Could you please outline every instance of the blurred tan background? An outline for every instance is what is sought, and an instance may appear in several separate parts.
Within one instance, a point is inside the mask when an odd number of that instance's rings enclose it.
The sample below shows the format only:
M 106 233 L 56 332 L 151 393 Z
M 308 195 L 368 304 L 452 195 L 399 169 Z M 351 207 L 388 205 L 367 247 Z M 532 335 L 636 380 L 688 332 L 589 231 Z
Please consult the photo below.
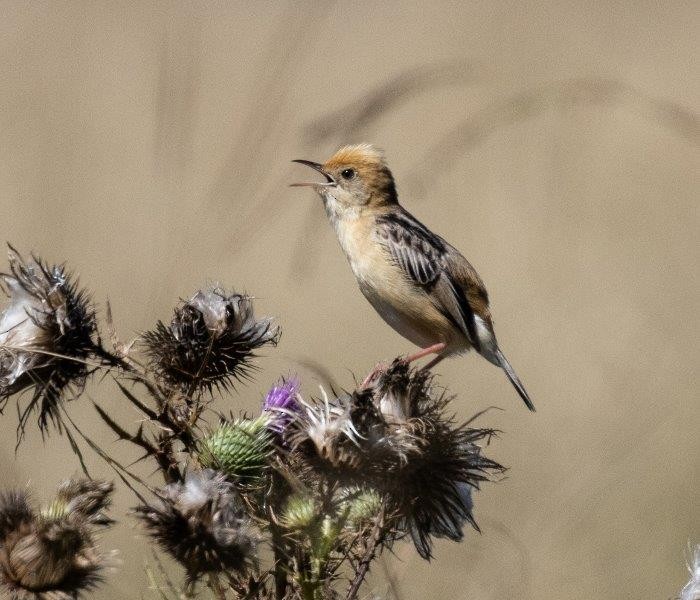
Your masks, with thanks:
M 315 360 L 347 387 L 376 362 L 413 349 L 381 321 L 360 294 L 313 192 L 286 187 L 307 174 L 293 158 L 323 159 L 344 142 L 371 141 L 385 148 L 405 205 L 469 256 L 489 285 L 500 341 L 539 408 L 529 415 L 501 372 L 472 356 L 440 364 L 441 381 L 459 396 L 453 406 L 461 419 L 495 405 L 480 421 L 504 431 L 488 452 L 511 468 L 503 482 L 486 485 L 475 501 L 482 535 L 467 530 L 464 544 L 440 543 L 433 564 L 422 562 L 406 543 L 387 562 L 403 598 L 526 599 L 669 599 L 687 582 L 683 554 L 688 541 L 700 542 L 700 419 L 698 411 L 700 119 L 700 13 L 697 2 L 558 2 L 311 3 L 307 2 L 1 2 L 0 11 L 0 238 L 56 262 L 67 260 L 102 308 L 109 297 L 122 339 L 168 317 L 175 302 L 211 280 L 257 295 L 257 311 L 278 316 L 284 331 L 280 346 L 261 359 L 257 381 L 221 407 L 255 411 L 264 391 L 281 374 L 299 371 L 311 395 L 322 377 L 307 367 Z M 2 486 L 31 484 L 38 497 L 48 495 L 61 478 L 79 471 L 65 439 L 53 435 L 44 444 L 35 431 L 14 457 L 14 406 L 1 419 Z M 96 598 L 151 598 L 143 566 L 154 561 L 127 512 L 134 498 L 121 489 L 115 511 L 122 524 L 103 543 L 120 551 L 120 564 Z M 71 406 L 73 417 L 124 460 L 137 457 L 111 440 L 86 401 Z M 90 387 L 90 395 L 131 423 L 137 418 L 111 388 Z M 377 567 L 368 590 L 386 595 L 385 577 Z M 113 476 L 101 462 L 87 453 L 92 471 Z

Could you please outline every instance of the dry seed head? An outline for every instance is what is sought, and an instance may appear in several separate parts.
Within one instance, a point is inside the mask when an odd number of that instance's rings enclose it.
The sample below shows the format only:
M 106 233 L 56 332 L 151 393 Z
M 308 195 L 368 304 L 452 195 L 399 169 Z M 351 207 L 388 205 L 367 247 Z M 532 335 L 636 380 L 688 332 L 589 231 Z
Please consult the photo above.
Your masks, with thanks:
M 203 391 L 211 392 L 216 388 L 228 389 L 232 382 L 248 376 L 255 350 L 267 344 L 275 345 L 279 338 L 279 330 L 269 318 L 255 319 L 252 299 L 246 296 L 228 292 L 216 286 L 196 293 L 193 297 L 176 308 L 170 326 L 158 321 L 156 328 L 143 334 L 143 342 L 151 367 L 164 386 L 190 395 Z
M 245 573 L 256 559 L 256 548 L 260 537 L 248 519 L 241 500 L 231 483 L 227 481 L 224 474 L 210 469 L 187 473 L 184 483 L 173 483 L 161 489 L 159 498 L 151 504 L 137 506 L 136 512 L 150 534 L 166 552 L 182 564 L 187 573 L 188 581 L 193 582 L 206 573 L 232 572 Z
M 26 600 L 74 600 L 82 593 L 93 589 L 100 581 L 106 560 L 95 545 L 94 536 L 96 525 L 105 524 L 105 519 L 96 520 L 97 508 L 93 502 L 82 503 L 78 498 L 92 493 L 84 490 L 89 486 L 84 479 L 65 484 L 81 491 L 66 503 L 66 498 L 57 498 L 44 513 L 36 514 L 30 507 L 26 493 L 17 491 L 0 496 L 0 583 L 12 598 Z M 89 482 L 94 484 L 94 489 L 103 489 L 104 497 L 97 503 L 104 508 L 110 501 L 105 497 L 111 494 L 111 485 L 103 482 Z M 78 500 L 73 511 L 66 510 L 73 500 Z
M 502 471 L 502 466 L 484 456 L 479 443 L 488 441 L 494 431 L 456 424 L 445 412 L 448 402 L 444 394 L 439 394 L 425 373 L 412 371 L 403 362 L 395 361 L 372 387 L 330 400 L 325 395 L 322 403 L 304 406 L 301 417 L 292 426 L 295 431 L 293 449 L 320 475 L 329 476 L 350 486 L 373 489 L 386 500 L 388 513 L 396 517 L 399 530 L 411 535 L 421 557 L 430 558 L 433 537 L 445 537 L 457 541 L 463 537 L 462 528 L 468 523 L 476 526 L 472 513 L 472 494 L 481 482 Z
M 700 600 L 700 544 L 697 544 L 689 554 L 687 565 L 691 576 L 688 582 L 681 591 L 680 594 L 679 600 Z
M 302 409 L 289 429 L 289 440 L 293 447 L 297 448 L 310 457 L 315 457 L 321 463 L 325 463 L 332 469 L 353 469 L 357 464 L 359 459 L 357 452 L 360 446 L 359 440 L 360 436 L 352 421 L 349 405 L 344 397 L 331 400 L 321 387 L 322 398 L 319 402 L 311 403 L 301 400 Z
M 0 410 L 12 395 L 26 390 L 31 392 L 31 399 L 20 420 L 20 434 L 24 429 L 28 416 L 34 410 L 38 410 L 40 430 L 45 433 L 50 422 L 60 427 L 58 412 L 60 404 L 71 388 L 78 394 L 82 391 L 89 370 L 86 363 L 97 349 L 94 339 L 97 335 L 95 314 L 86 294 L 73 283 L 62 265 L 49 266 L 36 258 L 26 262 L 13 248 L 9 250 L 10 273 L 0 275 L 3 290 L 10 301 L 0 316 Z

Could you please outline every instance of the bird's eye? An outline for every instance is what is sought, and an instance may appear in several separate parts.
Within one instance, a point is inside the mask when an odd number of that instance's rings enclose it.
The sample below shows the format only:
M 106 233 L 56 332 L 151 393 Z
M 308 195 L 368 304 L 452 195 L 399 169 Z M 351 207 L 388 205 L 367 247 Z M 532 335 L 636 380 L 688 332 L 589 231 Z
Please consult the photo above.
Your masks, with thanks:
M 349 169 L 344 169 L 341 173 L 342 177 L 347 180 L 351 180 L 355 175 L 356 174 L 354 169 L 348 168 Z

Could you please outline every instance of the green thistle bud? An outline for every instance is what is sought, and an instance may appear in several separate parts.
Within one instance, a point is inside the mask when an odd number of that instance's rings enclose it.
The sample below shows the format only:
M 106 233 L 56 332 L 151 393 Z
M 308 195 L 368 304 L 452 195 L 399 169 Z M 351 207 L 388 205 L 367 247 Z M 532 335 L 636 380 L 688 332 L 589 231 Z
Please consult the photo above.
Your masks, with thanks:
M 381 507 L 381 497 L 375 490 L 359 490 L 348 495 L 347 504 L 347 522 L 354 527 L 358 527 L 362 525 L 366 524 L 379 514 Z
M 268 465 L 269 459 L 273 451 L 272 436 L 267 426 L 268 417 L 264 416 L 253 420 L 249 419 L 239 419 L 232 422 L 223 423 L 200 442 L 198 455 L 201 463 L 204 467 L 212 468 L 222 471 L 228 476 L 244 482 L 250 482 L 261 477 Z
M 309 528 L 316 520 L 318 516 L 317 508 L 313 499 L 304 495 L 295 495 L 290 497 L 284 510 L 281 520 L 282 524 L 287 528 L 293 530 L 303 530 Z

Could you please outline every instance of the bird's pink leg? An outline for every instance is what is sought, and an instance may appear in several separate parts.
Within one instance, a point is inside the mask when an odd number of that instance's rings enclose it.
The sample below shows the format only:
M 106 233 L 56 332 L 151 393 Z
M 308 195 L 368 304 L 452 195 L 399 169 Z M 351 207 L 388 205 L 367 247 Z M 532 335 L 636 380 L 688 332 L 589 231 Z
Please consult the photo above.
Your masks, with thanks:
M 408 364 L 429 355 L 434 353 L 439 355 L 446 347 L 446 343 L 442 342 L 430 346 L 419 351 L 413 354 L 409 355 L 403 360 Z M 436 359 L 429 364 L 432 366 L 434 362 L 436 364 L 440 361 Z M 441 360 L 444 357 L 438 356 L 437 358 Z

